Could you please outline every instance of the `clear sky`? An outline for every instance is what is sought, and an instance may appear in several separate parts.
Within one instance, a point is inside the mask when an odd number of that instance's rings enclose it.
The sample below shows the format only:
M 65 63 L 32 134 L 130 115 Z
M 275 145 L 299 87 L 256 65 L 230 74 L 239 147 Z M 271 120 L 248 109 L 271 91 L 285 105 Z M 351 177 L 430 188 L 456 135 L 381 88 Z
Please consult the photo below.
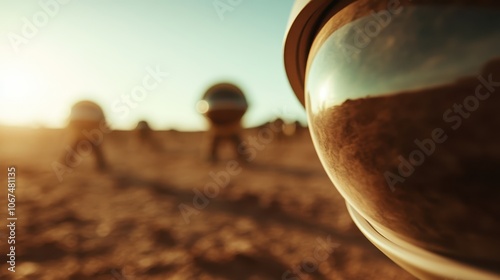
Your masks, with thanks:
M 289 120 L 305 121 L 305 113 L 289 86 L 283 66 L 283 39 L 293 1 L 243 0 L 122 0 L 118 1 L 86 0 L 48 0 L 34 1 L 0 0 L 0 109 L 0 125 L 64 127 L 72 103 L 82 99 L 92 99 L 102 106 L 112 127 L 120 129 L 133 128 L 139 120 L 145 119 L 156 129 L 200 130 L 206 127 L 205 121 L 195 110 L 196 102 L 207 88 L 215 83 L 223 81 L 233 82 L 245 92 L 251 106 L 244 120 L 245 126 L 254 126 L 279 116 Z M 123 98 L 132 99 L 127 103 Z

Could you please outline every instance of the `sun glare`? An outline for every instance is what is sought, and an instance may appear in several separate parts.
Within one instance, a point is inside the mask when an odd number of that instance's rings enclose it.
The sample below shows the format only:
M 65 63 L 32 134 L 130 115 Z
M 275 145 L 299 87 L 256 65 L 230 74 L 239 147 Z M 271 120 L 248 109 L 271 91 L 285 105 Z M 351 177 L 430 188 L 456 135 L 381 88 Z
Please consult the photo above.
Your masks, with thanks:
M 2 91 L 3 95 L 7 100 L 12 101 L 21 101 L 36 93 L 36 84 L 35 80 L 30 73 L 23 71 L 19 69 L 9 69 L 11 70 L 1 74 L 0 79 L 0 84 L 2 87 Z
M 31 68 L 20 63 L 11 63 L 1 65 L 0 72 L 0 122 L 3 124 L 15 125 L 24 124 L 33 124 L 37 123 L 37 118 L 39 112 L 44 110 L 42 101 L 45 88 L 42 78 Z

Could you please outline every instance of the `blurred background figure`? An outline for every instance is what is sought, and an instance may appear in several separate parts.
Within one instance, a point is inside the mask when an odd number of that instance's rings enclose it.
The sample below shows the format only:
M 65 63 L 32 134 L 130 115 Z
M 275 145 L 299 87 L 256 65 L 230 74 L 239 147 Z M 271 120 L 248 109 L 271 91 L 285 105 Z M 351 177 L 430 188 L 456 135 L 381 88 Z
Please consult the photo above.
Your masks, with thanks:
M 150 136 L 151 129 L 147 121 L 143 120 L 140 120 L 135 128 L 137 132 L 138 130 L 138 134 L 140 138 L 146 138 Z
M 304 127 L 302 125 L 300 121 L 297 120 L 293 122 L 295 129 L 294 134 L 298 136 L 302 135 L 303 131 L 304 131 Z
M 210 150 L 209 159 L 216 162 L 218 158 L 218 151 L 222 142 L 227 141 L 232 142 L 234 149 L 234 153 L 240 158 L 244 157 L 237 151 L 243 144 L 241 138 L 242 128 L 241 121 L 248 108 L 248 103 L 242 91 L 235 85 L 227 83 L 220 83 L 209 88 L 197 105 L 197 110 L 206 117 L 210 124 L 209 133 L 210 143 Z
M 99 105 L 91 101 L 84 100 L 76 103 L 72 107 L 67 128 L 71 138 L 71 142 L 70 147 L 64 157 L 64 163 L 70 167 L 76 167 L 87 155 L 94 154 L 97 169 L 102 170 L 106 169 L 106 161 L 101 146 L 104 139 L 104 134 L 111 132 L 107 126 L 103 111 Z
M 295 122 L 286 122 L 288 123 L 284 123 L 282 127 L 282 134 L 286 137 L 290 137 L 295 135 L 298 129 Z
M 277 140 L 281 141 L 283 140 L 285 136 L 284 134 L 285 122 L 283 119 L 279 118 L 275 119 L 275 120 L 268 123 L 268 127 L 274 128 L 273 129 L 273 131 L 276 131 L 276 136 Z
M 138 145 L 142 146 L 143 147 L 148 148 L 154 151 L 159 151 L 163 149 L 156 139 L 153 134 L 153 130 L 150 126 L 148 122 L 144 120 L 140 120 L 134 130 L 135 132 Z
M 302 127 L 299 121 L 289 122 L 291 121 L 286 121 L 282 120 L 284 119 L 278 118 L 269 125 L 272 125 L 275 129 L 279 128 L 278 135 L 278 139 L 282 140 L 283 139 L 294 136 L 299 135 L 301 131 L 300 131 Z
M 258 127 L 261 128 L 268 128 L 272 129 L 273 132 L 275 132 L 275 136 L 278 141 L 283 141 L 286 139 L 291 137 L 300 135 L 302 127 L 302 126 L 299 121 L 296 121 L 292 122 L 283 120 L 283 119 L 279 117 L 274 120 L 268 122 Z

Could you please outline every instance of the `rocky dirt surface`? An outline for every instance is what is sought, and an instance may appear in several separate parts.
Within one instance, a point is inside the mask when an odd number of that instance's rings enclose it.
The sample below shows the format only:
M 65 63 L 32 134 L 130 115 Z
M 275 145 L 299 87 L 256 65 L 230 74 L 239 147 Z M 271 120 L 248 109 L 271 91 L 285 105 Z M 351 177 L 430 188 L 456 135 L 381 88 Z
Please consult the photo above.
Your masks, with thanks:
M 343 199 L 331 184 L 318 159 L 307 131 L 293 137 L 281 140 L 258 129 L 245 131 L 245 138 L 256 137 L 254 144 L 249 146 L 254 157 L 249 163 L 232 162 L 229 149 L 224 152 L 221 162 L 211 163 L 205 160 L 206 140 L 203 133 L 155 132 L 154 137 L 163 146 L 163 151 L 153 151 L 146 144 L 139 145 L 132 132 L 115 132 L 105 135 L 102 148 L 110 164 L 106 171 L 95 171 L 92 157 L 88 156 L 58 178 L 53 169 L 54 161 L 62 162 L 68 140 L 62 130 L 0 128 L 0 182 L 6 186 L 7 166 L 16 166 L 16 215 L 15 274 L 9 271 L 7 242 L 9 233 L 5 225 L 0 230 L 0 279 L 11 279 L 228 279 L 415 279 L 377 250 L 358 230 L 349 217 Z M 0 220 L 7 224 L 7 188 L 2 186 Z

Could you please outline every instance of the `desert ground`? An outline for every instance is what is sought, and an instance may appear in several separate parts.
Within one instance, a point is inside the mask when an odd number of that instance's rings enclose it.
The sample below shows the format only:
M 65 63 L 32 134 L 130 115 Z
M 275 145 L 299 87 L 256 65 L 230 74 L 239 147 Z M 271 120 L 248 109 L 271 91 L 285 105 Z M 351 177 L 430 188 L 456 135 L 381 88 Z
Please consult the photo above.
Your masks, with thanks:
M 244 139 L 255 137 L 252 158 L 248 163 L 233 161 L 231 150 L 226 146 L 218 163 L 206 160 L 207 140 L 205 132 L 154 131 L 153 136 L 162 148 L 158 150 L 138 141 L 132 131 L 115 131 L 103 135 L 102 148 L 109 165 L 105 171 L 96 170 L 93 156 L 83 156 L 63 173 L 54 171 L 55 162 L 62 163 L 70 140 L 64 130 L 46 129 L 0 128 L 0 181 L 2 185 L 0 219 L 5 225 L 0 228 L 0 279 L 114 279 L 118 280 L 147 279 L 326 279 L 415 279 L 376 249 L 358 230 L 349 217 L 343 200 L 326 175 L 315 152 L 307 129 L 292 137 L 280 139 L 274 134 L 263 135 L 262 127 L 244 131 Z M 9 166 L 16 166 L 15 213 L 15 273 L 8 270 L 7 256 L 9 252 L 7 220 L 7 170 Z

